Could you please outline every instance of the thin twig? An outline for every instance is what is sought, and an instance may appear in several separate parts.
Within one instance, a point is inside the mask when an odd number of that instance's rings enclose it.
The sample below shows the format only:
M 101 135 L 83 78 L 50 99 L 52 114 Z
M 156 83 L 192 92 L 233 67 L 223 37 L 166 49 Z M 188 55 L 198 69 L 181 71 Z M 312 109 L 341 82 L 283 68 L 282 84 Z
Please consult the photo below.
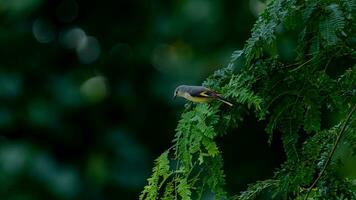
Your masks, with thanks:
M 318 176 L 312 184 L 308 189 L 305 198 L 305 200 L 307 200 L 310 193 L 310 192 L 320 179 L 325 172 L 327 167 L 331 160 L 333 155 L 334 155 L 337 146 L 340 141 L 342 135 L 345 131 L 346 130 L 346 126 L 352 115 L 355 111 L 356 109 L 356 105 L 354 105 L 354 106 L 347 116 L 341 129 L 339 134 L 338 135 L 331 151 L 329 155 L 328 156 L 327 160 L 324 165 L 321 171 Z
M 298 70 L 305 65 L 316 58 L 317 57 L 312 57 L 312 58 L 308 60 L 296 68 L 293 69 L 288 72 L 293 72 Z
M 295 91 L 287 91 L 283 92 L 273 98 L 266 107 L 267 109 L 278 99 L 282 96 L 290 94 L 299 94 Z
M 165 177 L 161 182 L 158 188 L 159 191 L 163 185 L 169 177 L 173 174 L 175 174 L 173 172 L 169 174 L 167 174 L 169 175 Z

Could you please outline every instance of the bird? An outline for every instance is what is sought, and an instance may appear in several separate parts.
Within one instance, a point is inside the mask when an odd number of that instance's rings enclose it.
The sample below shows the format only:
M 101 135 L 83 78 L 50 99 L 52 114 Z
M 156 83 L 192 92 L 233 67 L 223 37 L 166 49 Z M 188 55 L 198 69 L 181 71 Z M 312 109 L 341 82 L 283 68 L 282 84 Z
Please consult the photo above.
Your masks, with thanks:
M 220 96 L 222 95 L 214 91 L 213 90 L 203 86 L 198 86 L 180 85 L 175 89 L 174 94 L 174 99 L 177 97 L 181 97 L 193 102 L 198 103 L 206 103 L 210 102 L 214 100 L 217 100 L 224 103 L 225 104 L 230 106 L 234 105 Z

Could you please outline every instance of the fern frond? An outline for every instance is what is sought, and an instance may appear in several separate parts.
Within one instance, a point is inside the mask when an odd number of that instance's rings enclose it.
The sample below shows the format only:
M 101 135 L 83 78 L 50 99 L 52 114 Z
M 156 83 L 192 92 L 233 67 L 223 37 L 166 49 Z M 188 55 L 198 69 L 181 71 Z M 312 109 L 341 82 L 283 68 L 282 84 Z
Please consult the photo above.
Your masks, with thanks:
M 340 139 L 339 129 L 346 131 L 342 140 L 356 147 L 355 116 L 349 116 L 351 122 L 344 126 L 341 119 L 356 103 L 355 87 L 356 83 L 356 51 L 354 45 L 355 31 L 355 2 L 346 0 L 314 1 L 280 0 L 271 0 L 252 29 L 251 37 L 247 41 L 243 49 L 234 52 L 227 67 L 216 71 L 202 84 L 220 92 L 235 105 L 227 110 L 221 108 L 219 103 L 192 105 L 188 107 L 179 120 L 173 142 L 174 157 L 170 160 L 167 151 L 156 160 L 151 176 L 139 199 L 202 199 L 205 192 L 213 193 L 215 199 L 227 199 L 228 195 L 224 188 L 225 177 L 221 152 L 216 142 L 217 137 L 225 135 L 229 129 L 237 127 L 247 114 L 254 114 L 257 119 L 268 121 L 265 130 L 269 136 L 268 143 L 275 137 L 281 137 L 286 156 L 286 160 L 270 179 L 252 184 L 235 199 L 254 199 L 266 195 L 274 199 L 306 199 L 309 195 L 321 199 L 333 199 L 338 196 L 352 199 L 356 193 L 350 192 L 352 187 L 346 179 L 336 176 L 334 166 L 328 167 L 333 155 L 330 151 L 334 152 Z M 295 63 L 285 63 L 278 51 L 274 50 L 278 39 L 286 30 L 299 34 Z M 332 76 L 328 71 L 339 71 L 337 75 Z M 342 69 L 334 63 L 341 61 Z M 330 195 L 324 191 L 331 191 Z

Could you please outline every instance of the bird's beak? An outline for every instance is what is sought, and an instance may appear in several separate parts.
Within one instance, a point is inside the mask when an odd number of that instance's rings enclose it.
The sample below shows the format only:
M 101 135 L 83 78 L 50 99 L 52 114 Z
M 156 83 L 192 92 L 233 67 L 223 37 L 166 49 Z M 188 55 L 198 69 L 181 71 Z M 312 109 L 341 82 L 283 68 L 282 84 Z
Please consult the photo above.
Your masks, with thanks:
M 175 94 L 174 93 L 173 100 L 175 100 L 177 95 Z

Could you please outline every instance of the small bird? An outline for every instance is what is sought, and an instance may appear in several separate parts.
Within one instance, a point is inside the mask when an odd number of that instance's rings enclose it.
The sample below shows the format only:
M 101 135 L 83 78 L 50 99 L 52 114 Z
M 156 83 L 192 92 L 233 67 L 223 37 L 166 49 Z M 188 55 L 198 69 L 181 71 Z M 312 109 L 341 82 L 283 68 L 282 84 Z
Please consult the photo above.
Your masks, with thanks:
M 222 98 L 220 94 L 210 89 L 203 86 L 197 86 L 179 85 L 175 90 L 174 94 L 174 98 L 178 97 L 182 97 L 193 102 L 199 103 L 203 103 L 210 102 L 214 100 L 217 100 L 222 102 L 230 106 L 233 106 L 233 104 Z

